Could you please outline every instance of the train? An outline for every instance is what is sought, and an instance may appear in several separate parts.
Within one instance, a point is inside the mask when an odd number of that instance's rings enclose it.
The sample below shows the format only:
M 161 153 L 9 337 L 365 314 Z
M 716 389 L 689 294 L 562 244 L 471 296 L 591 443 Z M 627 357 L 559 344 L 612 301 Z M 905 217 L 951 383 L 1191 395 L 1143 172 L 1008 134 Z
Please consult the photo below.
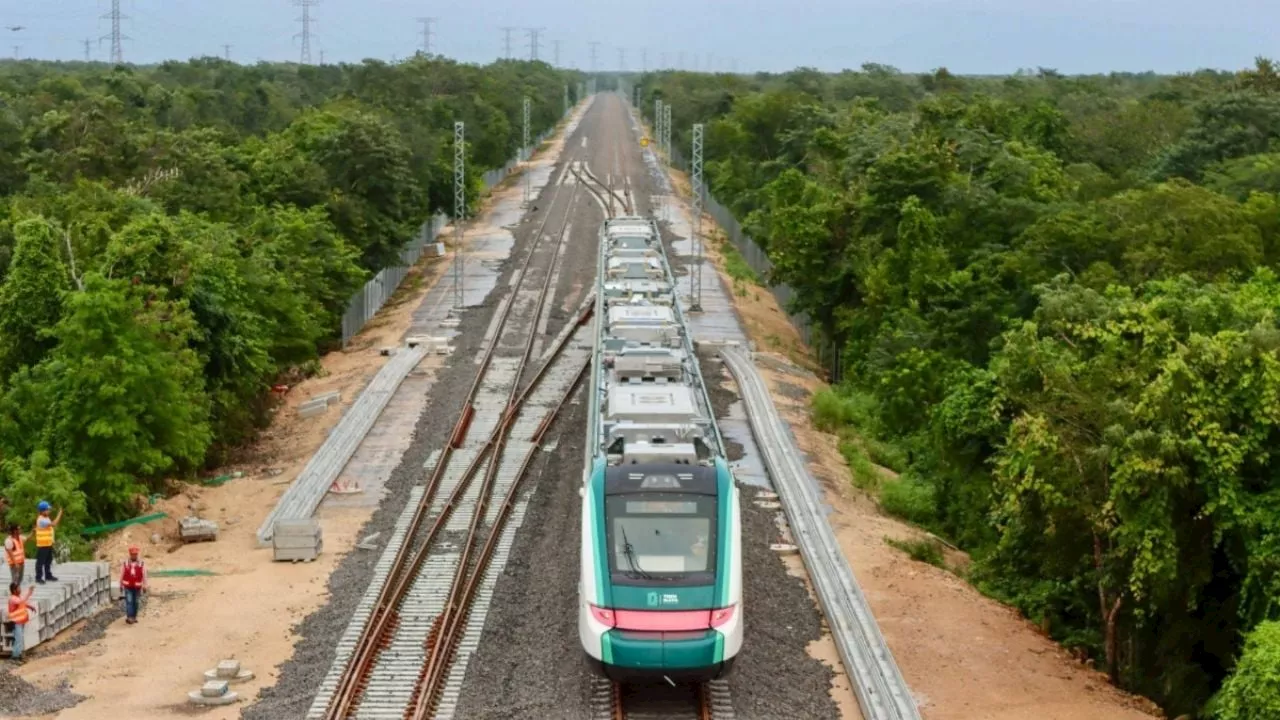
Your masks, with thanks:
M 584 474 L 581 490 L 581 561 L 579 591 L 579 636 L 589 664 L 596 673 L 616 682 L 705 682 L 728 674 L 743 644 L 742 554 L 739 492 L 727 459 L 685 317 L 676 296 L 677 286 L 655 221 L 646 218 L 625 216 L 607 219 L 601 227 Z

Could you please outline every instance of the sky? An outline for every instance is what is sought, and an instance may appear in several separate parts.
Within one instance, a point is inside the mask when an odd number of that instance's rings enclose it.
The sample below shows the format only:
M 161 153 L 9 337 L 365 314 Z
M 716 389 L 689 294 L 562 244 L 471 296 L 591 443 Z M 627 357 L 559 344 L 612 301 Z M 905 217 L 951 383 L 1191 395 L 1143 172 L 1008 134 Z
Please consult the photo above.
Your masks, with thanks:
M 1068 74 L 1119 71 L 1179 72 L 1207 68 L 1236 70 L 1252 64 L 1255 55 L 1279 57 L 1280 3 L 1267 0 L 746 0 L 312 0 L 312 60 L 356 62 L 369 57 L 392 61 L 422 48 L 420 17 L 435 16 L 431 51 L 467 62 L 486 63 L 504 55 L 502 26 L 512 26 L 512 55 L 529 58 L 527 27 L 542 27 L 539 58 L 550 61 L 559 40 L 561 65 L 590 69 L 589 41 L 599 42 L 596 68 L 605 70 L 654 68 L 662 64 L 694 69 L 783 71 L 802 66 L 834 71 L 874 62 L 917 73 L 945 66 L 955 74 L 999 74 L 1043 66 Z M 299 60 L 302 9 L 288 0 L 121 0 L 124 60 L 142 63 L 204 55 L 223 55 L 226 43 L 232 59 L 241 62 Z M 0 0 L 0 55 L 44 59 L 83 59 L 87 39 L 92 59 L 108 60 L 111 0 Z

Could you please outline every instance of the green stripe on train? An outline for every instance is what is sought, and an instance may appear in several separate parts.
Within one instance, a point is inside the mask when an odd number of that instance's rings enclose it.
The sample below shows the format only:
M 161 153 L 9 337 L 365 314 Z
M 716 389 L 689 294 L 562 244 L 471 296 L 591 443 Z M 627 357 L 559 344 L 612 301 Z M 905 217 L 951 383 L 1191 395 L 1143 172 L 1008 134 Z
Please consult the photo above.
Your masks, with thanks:
M 729 593 L 730 583 L 729 572 L 733 541 L 731 536 L 732 512 L 731 494 L 733 489 L 733 477 L 724 458 L 716 458 L 715 463 L 718 497 L 717 510 L 718 534 L 721 540 L 717 558 L 717 567 L 715 593 L 716 607 L 726 607 L 729 603 Z
M 589 526 L 592 532 L 592 541 L 595 555 L 596 605 L 602 607 L 611 607 L 611 581 L 608 565 L 607 544 L 605 540 L 606 528 L 604 506 L 604 490 L 605 460 L 597 458 L 589 487 L 591 507 L 593 512 Z

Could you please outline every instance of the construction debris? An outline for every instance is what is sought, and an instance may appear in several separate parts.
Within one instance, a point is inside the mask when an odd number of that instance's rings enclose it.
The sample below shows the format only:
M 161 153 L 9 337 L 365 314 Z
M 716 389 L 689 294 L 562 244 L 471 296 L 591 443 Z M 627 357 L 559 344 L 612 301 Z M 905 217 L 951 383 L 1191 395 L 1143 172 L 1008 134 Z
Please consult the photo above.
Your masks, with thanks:
M 322 551 L 322 532 L 318 521 L 313 518 L 301 519 L 280 520 L 275 523 L 272 535 L 273 557 L 274 561 L 313 561 Z
M 181 520 L 179 529 L 180 539 L 185 543 L 212 541 L 216 540 L 218 535 L 218 524 L 212 521 L 201 519 L 195 516 L 189 516 Z

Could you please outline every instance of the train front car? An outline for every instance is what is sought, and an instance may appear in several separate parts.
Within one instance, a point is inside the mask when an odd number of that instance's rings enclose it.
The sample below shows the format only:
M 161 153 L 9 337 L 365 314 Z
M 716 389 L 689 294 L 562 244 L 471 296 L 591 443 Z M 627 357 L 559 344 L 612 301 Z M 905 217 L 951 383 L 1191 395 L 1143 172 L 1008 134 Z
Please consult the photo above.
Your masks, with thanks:
M 583 490 L 579 631 L 584 650 L 600 673 L 614 680 L 702 681 L 724 675 L 742 645 L 741 562 L 739 500 L 680 308 L 675 302 L 673 279 L 654 224 L 641 218 L 617 218 L 606 222 L 601 232 L 602 253 L 597 298 L 597 334 L 592 378 L 587 467 Z

